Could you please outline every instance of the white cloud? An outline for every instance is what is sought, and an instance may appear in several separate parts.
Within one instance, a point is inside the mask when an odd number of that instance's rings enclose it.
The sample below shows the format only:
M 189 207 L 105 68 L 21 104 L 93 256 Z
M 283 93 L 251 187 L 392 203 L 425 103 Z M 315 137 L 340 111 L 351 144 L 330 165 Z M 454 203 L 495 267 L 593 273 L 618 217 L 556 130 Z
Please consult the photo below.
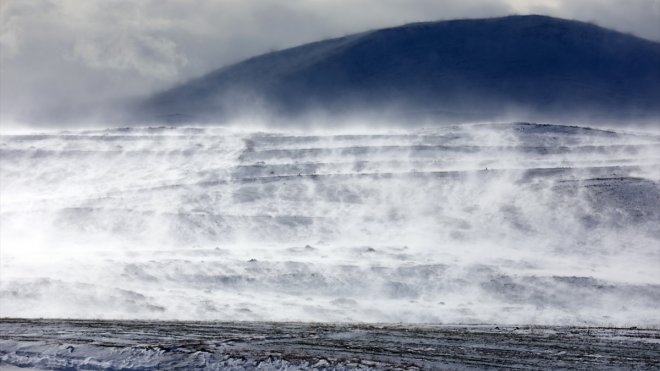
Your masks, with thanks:
M 187 63 L 187 58 L 177 51 L 176 44 L 170 40 L 146 34 L 134 34 L 126 32 L 97 35 L 94 39 L 82 38 L 76 41 L 73 47 L 73 57 L 82 61 L 91 67 L 100 69 L 107 68 L 119 70 L 134 70 L 144 76 L 166 79 L 176 77 L 179 68 Z

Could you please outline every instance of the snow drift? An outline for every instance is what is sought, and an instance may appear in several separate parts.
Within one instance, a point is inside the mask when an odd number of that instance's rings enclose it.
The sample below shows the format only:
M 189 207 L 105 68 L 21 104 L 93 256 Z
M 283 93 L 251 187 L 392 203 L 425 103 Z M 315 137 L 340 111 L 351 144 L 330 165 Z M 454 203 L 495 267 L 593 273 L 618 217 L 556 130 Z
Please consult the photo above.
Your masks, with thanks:
M 0 316 L 146 319 L 353 321 L 386 322 L 658 325 L 660 241 L 660 136 L 576 127 L 519 123 L 451 126 L 437 128 L 344 134 L 302 135 L 290 132 L 257 132 L 215 127 L 139 128 L 0 136 L 1 257 Z

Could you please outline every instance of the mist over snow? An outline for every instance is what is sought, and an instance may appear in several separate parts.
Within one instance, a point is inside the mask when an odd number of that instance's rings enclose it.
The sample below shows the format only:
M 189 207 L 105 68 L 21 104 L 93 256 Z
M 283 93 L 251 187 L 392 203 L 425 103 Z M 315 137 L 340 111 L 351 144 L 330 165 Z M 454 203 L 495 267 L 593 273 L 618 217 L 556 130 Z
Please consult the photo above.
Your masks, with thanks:
M 430 1 L 386 0 L 289 1 L 285 0 L 7 1 L 0 2 L 0 317 L 184 320 L 520 324 L 660 327 L 660 85 L 660 2 L 653 0 Z
M 537 124 L 454 125 L 431 129 L 331 133 L 252 131 L 214 127 L 136 128 L 2 136 L 0 144 L 2 182 L 0 316 L 204 320 L 261 320 L 608 325 L 658 325 L 660 234 L 660 136 Z

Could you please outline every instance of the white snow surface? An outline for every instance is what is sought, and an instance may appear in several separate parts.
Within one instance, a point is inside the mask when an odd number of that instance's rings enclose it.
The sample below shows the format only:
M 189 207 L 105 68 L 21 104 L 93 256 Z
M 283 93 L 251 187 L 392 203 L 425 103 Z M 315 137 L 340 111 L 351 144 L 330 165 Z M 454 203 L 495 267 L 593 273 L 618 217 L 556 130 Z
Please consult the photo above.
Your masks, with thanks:
M 208 320 L 539 324 L 548 325 L 660 326 L 660 137 L 652 134 L 607 131 L 569 126 L 515 123 L 449 126 L 440 128 L 343 134 L 245 131 L 214 127 L 132 128 L 0 136 L 0 317 Z

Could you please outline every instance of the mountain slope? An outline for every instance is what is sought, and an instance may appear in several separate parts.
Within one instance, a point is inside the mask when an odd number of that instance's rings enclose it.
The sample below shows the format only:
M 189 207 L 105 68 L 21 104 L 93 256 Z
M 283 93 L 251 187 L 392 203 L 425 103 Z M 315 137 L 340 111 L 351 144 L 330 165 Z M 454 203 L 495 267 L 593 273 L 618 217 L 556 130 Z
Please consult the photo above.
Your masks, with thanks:
M 624 118 L 657 114 L 660 110 L 655 102 L 660 100 L 660 44 L 585 23 L 540 16 L 511 16 L 500 18 L 420 23 L 373 31 L 305 45 L 248 59 L 156 95 L 140 103 L 139 111 L 142 117 L 164 117 L 179 115 L 197 120 L 214 120 L 232 115 L 265 110 L 287 115 L 321 111 L 329 113 L 380 110 L 404 112 L 442 112 L 458 118 L 492 118 L 510 113 L 533 113 L 533 118 L 600 115 Z

